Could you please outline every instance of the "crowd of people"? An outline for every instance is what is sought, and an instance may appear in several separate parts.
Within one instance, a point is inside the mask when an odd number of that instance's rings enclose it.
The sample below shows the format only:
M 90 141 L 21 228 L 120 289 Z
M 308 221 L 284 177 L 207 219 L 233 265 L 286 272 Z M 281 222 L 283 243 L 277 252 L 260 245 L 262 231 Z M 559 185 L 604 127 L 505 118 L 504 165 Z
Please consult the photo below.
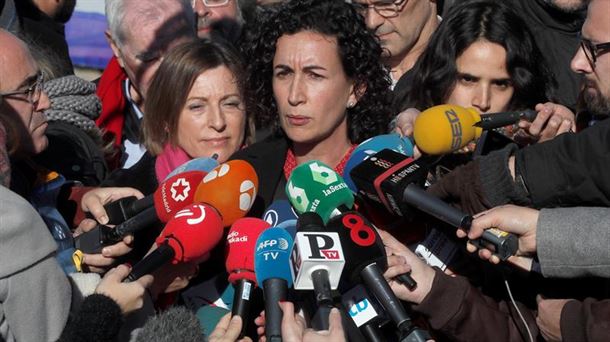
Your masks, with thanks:
M 106 37 L 114 55 L 97 81 L 90 82 L 75 76 L 63 31 L 77 0 L 0 0 L 0 335 L 0 341 L 290 341 L 609 341 L 610 335 L 610 181 L 607 175 L 610 103 L 610 0 L 278 0 L 105 0 Z M 431 156 L 417 147 L 414 131 L 424 110 L 443 104 L 492 116 L 533 110 L 537 115 L 489 130 L 478 140 L 461 142 L 464 127 L 440 110 L 438 122 L 449 120 L 459 145 L 442 156 Z M 466 216 L 459 226 L 446 225 L 447 217 L 411 206 L 399 216 L 384 200 L 385 180 L 372 179 L 377 194 L 349 190 L 342 177 L 355 179 L 353 162 L 366 151 L 366 159 L 394 172 L 395 180 L 426 164 L 422 178 L 410 182 L 425 188 L 424 201 Z M 375 157 L 371 141 L 388 135 L 413 146 L 413 153 L 391 162 Z M 494 244 L 479 242 L 491 234 L 514 244 L 511 255 L 505 258 Z M 316 247 L 321 260 L 310 265 L 311 288 L 303 287 L 303 259 L 313 262 Z M 311 169 L 311 190 L 293 181 L 304 168 Z M 270 240 L 271 226 L 280 226 L 292 236 Z M 326 259 L 340 259 L 354 275 L 327 265 Z M 267 283 L 274 270 L 288 295 Z M 303 238 L 303 232 L 319 232 L 325 242 Z M 394 207 L 406 208 L 408 200 L 390 198 Z M 292 203 L 286 214 L 275 208 L 283 201 Z M 303 211 L 319 213 L 316 224 Z M 266 260 L 289 254 L 283 263 Z M 332 233 L 338 224 L 349 233 Z M 332 250 L 334 240 L 344 247 Z M 243 215 L 252 221 L 234 221 Z

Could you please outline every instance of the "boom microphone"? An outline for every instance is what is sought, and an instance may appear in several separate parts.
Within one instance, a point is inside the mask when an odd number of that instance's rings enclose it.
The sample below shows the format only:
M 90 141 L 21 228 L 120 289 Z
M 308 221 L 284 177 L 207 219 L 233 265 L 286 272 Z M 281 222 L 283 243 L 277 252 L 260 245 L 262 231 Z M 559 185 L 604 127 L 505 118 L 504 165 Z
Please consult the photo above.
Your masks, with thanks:
M 475 127 L 474 124 L 482 119 L 479 114 L 474 108 L 465 108 L 453 105 L 439 105 L 430 108 L 420 113 L 417 117 L 414 124 L 414 132 L 413 136 L 417 147 L 424 153 L 432 155 L 440 155 L 449 153 L 459 149 L 465 146 L 471 141 L 479 137 L 482 131 L 481 128 Z
M 227 238 L 227 247 L 226 268 L 229 275 L 228 280 L 235 286 L 235 290 L 232 309 L 232 316 L 239 315 L 242 319 L 243 323 L 240 338 L 242 337 L 246 330 L 249 319 L 249 314 L 251 301 L 251 297 L 256 286 L 256 277 L 254 271 L 254 257 L 257 239 L 264 230 L 270 227 L 268 223 L 260 219 L 247 217 L 236 220 L 229 231 Z
M 220 216 L 213 207 L 202 204 L 193 204 L 176 213 L 173 219 L 169 221 L 162 232 L 156 240 L 158 248 L 134 266 L 126 281 L 134 281 L 144 275 L 149 274 L 169 261 L 175 264 L 189 262 L 196 262 L 212 250 L 217 243 L 222 239 L 223 229 Z
M 195 190 L 206 174 L 201 171 L 189 171 L 174 176 L 161 183 L 159 187 L 154 194 L 143 198 L 132 203 L 131 207 L 136 208 L 147 206 L 148 207 L 121 223 L 112 228 L 105 225 L 99 225 L 92 230 L 78 236 L 75 240 L 75 244 L 76 248 L 86 253 L 98 253 L 104 246 L 112 244 L 122 240 L 126 235 L 131 234 L 148 227 L 160 221 L 167 222 L 175 213 L 188 205 L 193 203 L 195 196 Z
M 255 257 L 255 272 L 258 285 L 263 287 L 265 303 L 265 334 L 267 341 L 281 341 L 281 330 L 282 312 L 278 303 L 286 300 L 288 288 L 292 286 L 292 278 L 290 268 L 290 256 L 293 243 L 293 240 L 289 233 L 280 228 L 269 228 L 260 235 L 256 242 L 257 247 Z
M 252 206 L 255 199 L 258 186 L 258 178 L 254 169 L 248 162 L 241 160 L 232 160 L 219 165 L 212 170 L 204 177 L 195 194 L 195 203 L 206 203 L 217 209 L 221 215 L 225 227 L 232 225 L 238 219 L 245 216 Z

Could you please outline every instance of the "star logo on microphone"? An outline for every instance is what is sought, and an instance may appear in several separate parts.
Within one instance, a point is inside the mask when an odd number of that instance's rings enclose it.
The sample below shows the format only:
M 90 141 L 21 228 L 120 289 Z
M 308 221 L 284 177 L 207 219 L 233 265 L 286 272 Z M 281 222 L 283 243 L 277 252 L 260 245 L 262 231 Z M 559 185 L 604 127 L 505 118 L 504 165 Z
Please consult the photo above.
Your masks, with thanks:
M 183 201 L 187 199 L 190 191 L 191 189 L 190 184 L 183 178 L 179 178 L 181 179 L 176 180 L 171 186 L 170 190 L 172 198 L 176 201 Z

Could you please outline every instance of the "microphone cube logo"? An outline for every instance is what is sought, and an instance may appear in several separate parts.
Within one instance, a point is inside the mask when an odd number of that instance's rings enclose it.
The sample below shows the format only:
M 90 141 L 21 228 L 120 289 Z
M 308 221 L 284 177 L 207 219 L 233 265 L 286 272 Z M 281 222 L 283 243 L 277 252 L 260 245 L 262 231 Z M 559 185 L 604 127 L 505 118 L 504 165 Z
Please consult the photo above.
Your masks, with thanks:
M 309 166 L 312 173 L 312 179 L 317 182 L 325 185 L 329 185 L 338 181 L 337 173 L 335 171 L 324 165 L 320 165 L 316 162 L 312 162 Z
M 343 306 L 348 309 L 348 313 L 355 323 L 357 327 L 359 327 L 376 318 L 379 317 L 380 310 L 374 306 L 370 299 L 370 297 L 365 288 L 361 285 L 358 285 L 342 295 Z
M 170 188 L 170 192 L 173 200 L 179 202 L 186 200 L 188 198 L 190 190 L 191 190 L 190 184 L 184 178 L 180 178 L 173 183 L 172 184 Z
M 291 180 L 287 186 L 289 196 L 292 204 L 296 210 L 300 213 L 306 212 L 309 206 L 309 201 L 306 194 L 305 189 L 295 186 Z
M 325 269 L 328 271 L 330 284 L 332 289 L 336 289 L 338 285 L 345 262 L 345 259 L 339 238 L 339 234 L 334 232 L 299 232 L 295 237 L 295 244 L 294 244 L 290 263 L 295 289 L 302 290 L 311 290 L 314 288 L 310 273 L 320 269 Z

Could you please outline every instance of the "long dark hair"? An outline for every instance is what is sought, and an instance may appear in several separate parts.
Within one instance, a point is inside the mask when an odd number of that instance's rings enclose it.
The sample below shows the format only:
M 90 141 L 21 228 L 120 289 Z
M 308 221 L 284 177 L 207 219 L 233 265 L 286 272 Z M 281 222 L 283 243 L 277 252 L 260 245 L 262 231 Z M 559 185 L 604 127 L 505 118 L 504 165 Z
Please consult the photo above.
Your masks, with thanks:
M 380 61 L 382 50 L 376 39 L 367 29 L 364 22 L 351 5 L 342 0 L 293 0 L 284 2 L 266 15 L 248 35 L 244 44 L 244 56 L 248 57 L 247 100 L 247 111 L 255 116 L 258 127 L 271 127 L 274 131 L 279 131 L 278 114 L 272 88 L 273 62 L 277 41 L 281 36 L 307 30 L 329 36 L 336 37 L 341 61 L 345 74 L 356 82 L 354 89 L 363 91 L 360 95 L 358 103 L 352 108 L 347 108 L 348 136 L 352 143 L 358 143 L 372 136 L 380 134 L 386 129 L 390 114 L 388 104 L 387 92 L 389 91 L 390 81 L 388 73 Z
M 555 82 L 537 45 L 525 22 L 518 17 L 516 13 L 505 5 L 496 1 L 470 1 L 455 7 L 439 26 L 412 71 L 413 79 L 406 91 L 397 101 L 395 108 L 402 110 L 413 107 L 423 110 L 435 105 L 444 103 L 454 87 L 457 77 L 456 59 L 473 43 L 481 39 L 501 45 L 506 51 L 506 66 L 514 89 L 514 93 L 509 104 L 509 110 L 528 108 L 533 108 L 535 104 L 546 101 L 552 98 Z

